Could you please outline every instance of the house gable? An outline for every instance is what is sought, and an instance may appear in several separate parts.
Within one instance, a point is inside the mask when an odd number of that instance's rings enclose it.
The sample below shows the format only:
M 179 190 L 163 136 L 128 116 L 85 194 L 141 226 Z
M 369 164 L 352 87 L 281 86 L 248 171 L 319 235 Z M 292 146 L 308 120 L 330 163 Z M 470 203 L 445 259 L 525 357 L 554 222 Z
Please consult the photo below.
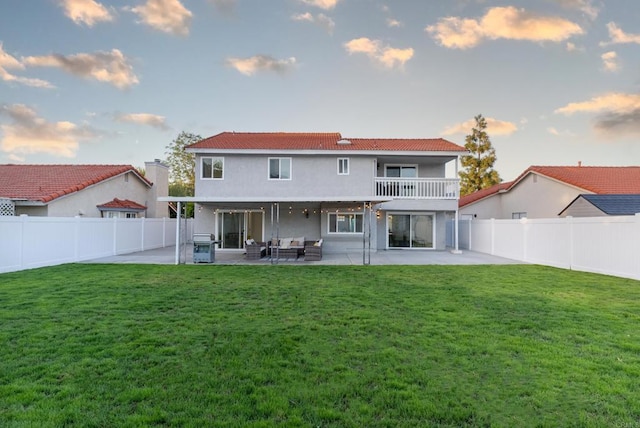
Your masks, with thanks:
M 628 194 L 604 195 L 585 194 L 577 196 L 559 215 L 564 216 L 585 217 L 592 216 L 615 215 L 633 215 L 640 212 L 640 194 Z
M 54 200 L 63 196 L 72 194 L 88 187 L 105 181 L 121 175 L 130 174 L 135 180 L 139 180 L 149 188 L 153 184 L 143 177 L 136 169 L 129 165 L 20 165 L 10 164 L 8 165 L 0 165 L 0 197 L 11 199 L 17 201 L 29 201 L 33 203 L 47 204 Z

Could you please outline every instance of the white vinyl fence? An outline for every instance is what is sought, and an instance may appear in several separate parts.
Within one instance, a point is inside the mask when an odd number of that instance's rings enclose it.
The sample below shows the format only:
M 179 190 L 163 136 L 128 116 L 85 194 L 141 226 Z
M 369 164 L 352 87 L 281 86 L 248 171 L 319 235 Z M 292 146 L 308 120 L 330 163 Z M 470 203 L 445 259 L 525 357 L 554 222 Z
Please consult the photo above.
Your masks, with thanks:
M 633 216 L 600 217 L 505 220 L 465 220 L 459 222 L 459 244 L 461 248 L 526 262 L 588 272 L 599 273 L 640 280 L 640 213 Z
M 176 235 L 176 219 L 153 219 L 149 218 L 131 219 L 64 217 L 63 218 L 24 216 L 0 216 L 0 273 L 88 260 L 115 255 L 123 254 L 175 245 Z M 185 236 L 192 236 L 188 230 Z

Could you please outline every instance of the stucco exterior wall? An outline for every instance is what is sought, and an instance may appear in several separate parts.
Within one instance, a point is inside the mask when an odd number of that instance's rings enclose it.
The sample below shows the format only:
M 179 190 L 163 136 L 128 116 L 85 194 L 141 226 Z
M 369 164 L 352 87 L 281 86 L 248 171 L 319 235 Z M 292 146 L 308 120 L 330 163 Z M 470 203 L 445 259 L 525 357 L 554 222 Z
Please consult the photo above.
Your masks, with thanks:
M 463 207 L 459 210 L 460 215 L 467 215 L 473 218 L 481 219 L 502 218 L 502 194 L 497 194 L 482 200 L 481 200 Z
M 148 206 L 149 203 L 156 203 L 151 198 L 148 186 L 131 173 L 125 173 L 86 188 L 78 192 L 61 197 L 49 203 L 48 212 L 48 216 L 57 217 L 65 217 L 81 215 L 85 217 L 100 217 L 101 214 L 97 207 L 116 198 L 123 199 L 128 199 L 139 203 Z M 144 212 L 139 216 L 146 216 Z
M 269 180 L 268 175 L 268 156 L 225 155 L 223 179 L 201 179 L 201 155 L 196 158 L 196 196 L 211 197 L 236 197 L 241 196 L 249 200 L 253 197 L 292 197 L 303 197 L 311 195 L 315 197 L 359 196 L 373 195 L 374 161 L 371 157 L 349 157 L 350 175 L 337 175 L 337 156 L 282 156 L 292 158 L 291 173 L 291 180 Z
M 602 211 L 586 200 L 582 198 L 578 198 L 567 210 L 562 213 L 561 217 L 573 216 L 574 217 L 591 217 L 606 216 L 607 214 Z
M 552 218 L 557 217 L 560 212 L 581 193 L 578 189 L 573 187 L 536 174 L 529 174 L 513 188 L 502 196 L 502 218 L 507 219 L 511 219 L 514 212 L 527 212 L 526 218 Z

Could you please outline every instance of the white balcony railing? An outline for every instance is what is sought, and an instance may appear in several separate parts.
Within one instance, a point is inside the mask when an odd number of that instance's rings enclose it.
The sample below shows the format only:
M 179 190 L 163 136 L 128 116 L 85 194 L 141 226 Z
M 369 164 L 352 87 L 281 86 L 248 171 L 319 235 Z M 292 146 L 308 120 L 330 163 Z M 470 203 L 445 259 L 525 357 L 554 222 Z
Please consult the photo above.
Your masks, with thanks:
M 459 199 L 459 179 L 433 178 L 393 178 L 381 177 L 375 179 L 375 195 L 397 199 Z

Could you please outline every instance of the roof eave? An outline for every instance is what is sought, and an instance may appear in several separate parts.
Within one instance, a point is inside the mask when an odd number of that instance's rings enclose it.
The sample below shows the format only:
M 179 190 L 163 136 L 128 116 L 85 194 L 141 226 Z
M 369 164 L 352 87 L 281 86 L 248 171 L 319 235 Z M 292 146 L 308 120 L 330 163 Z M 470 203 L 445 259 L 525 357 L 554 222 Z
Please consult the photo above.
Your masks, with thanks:
M 388 202 L 394 198 L 385 198 L 368 196 L 368 197 L 357 196 L 341 197 L 222 197 L 200 196 L 186 196 L 182 197 L 176 196 L 157 197 L 158 202 L 182 202 L 205 203 L 267 203 L 290 202 L 360 202 Z
M 272 155 L 277 154 L 328 155 L 364 155 L 387 156 L 427 156 L 450 157 L 458 157 L 468 151 L 416 151 L 406 150 L 402 151 L 390 150 L 346 149 L 317 149 L 313 150 L 287 149 L 229 149 L 207 148 L 194 148 L 190 149 L 186 148 L 185 151 L 196 154 L 244 154 L 249 155 L 264 154 L 268 154 Z

